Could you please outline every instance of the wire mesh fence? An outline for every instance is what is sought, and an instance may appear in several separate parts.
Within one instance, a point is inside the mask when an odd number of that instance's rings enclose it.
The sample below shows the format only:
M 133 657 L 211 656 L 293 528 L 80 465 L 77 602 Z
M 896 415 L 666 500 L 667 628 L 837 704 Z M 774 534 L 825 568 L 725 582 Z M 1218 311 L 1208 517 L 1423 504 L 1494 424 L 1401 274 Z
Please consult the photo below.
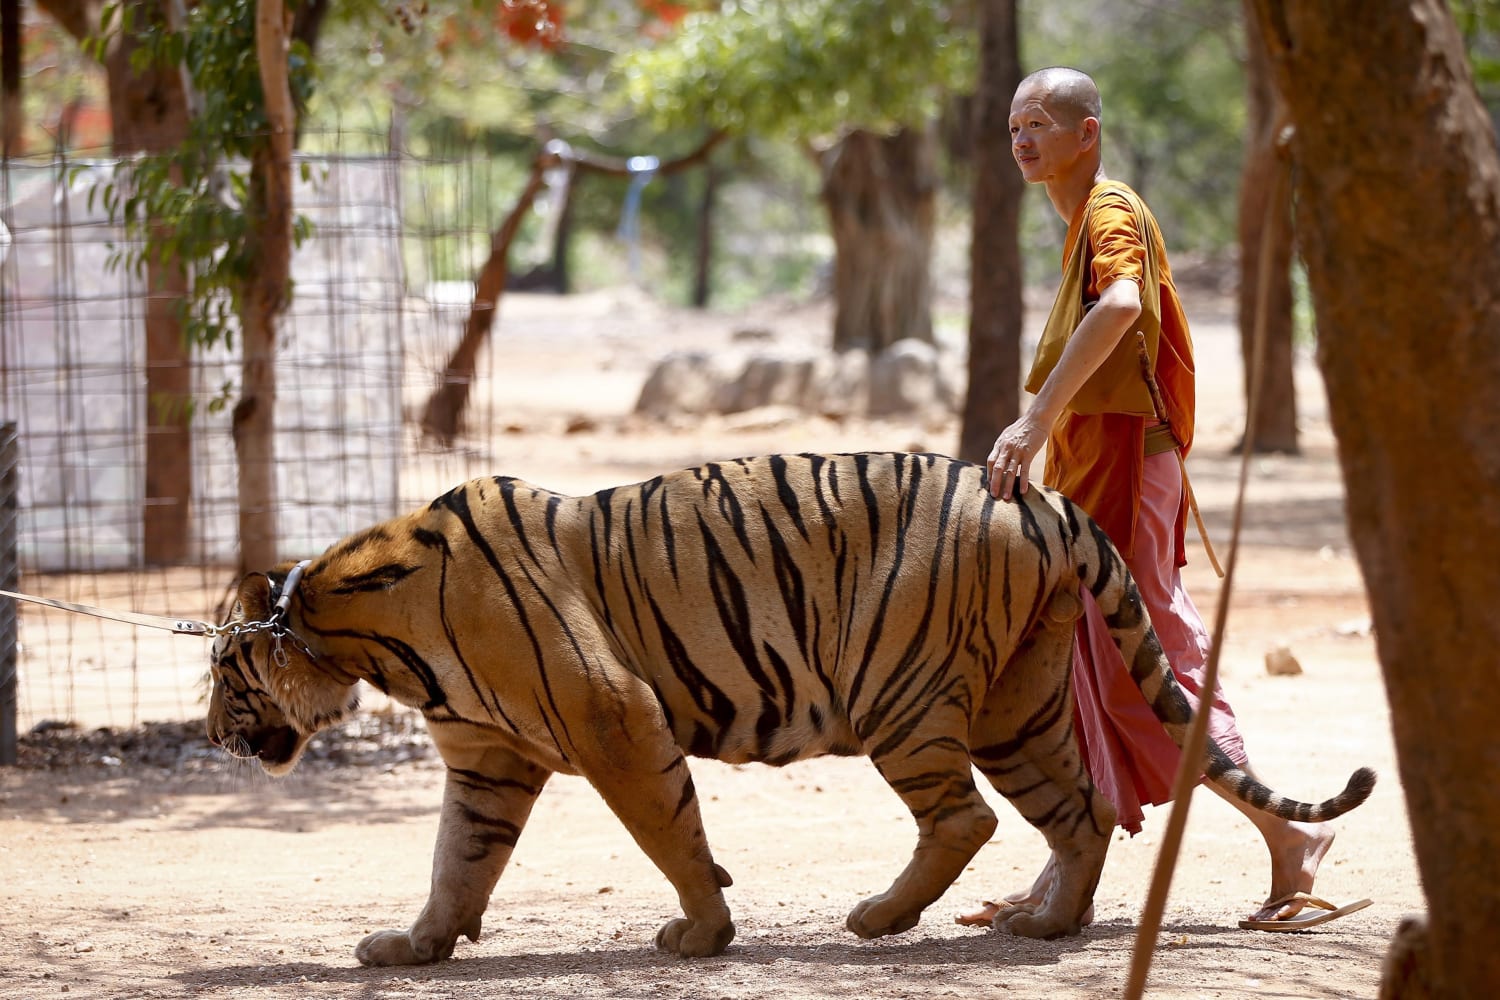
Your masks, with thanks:
M 237 489 L 230 411 L 211 405 L 237 377 L 238 361 L 229 349 L 194 353 L 191 394 L 195 413 L 182 466 L 191 484 L 162 497 L 145 469 L 153 424 L 146 336 L 147 289 L 143 277 L 115 264 L 130 236 L 108 218 L 94 192 L 116 174 L 113 160 L 8 159 L 0 170 L 0 218 L 8 235 L 0 268 L 0 421 L 15 424 L 17 506 L 12 520 L 22 592 L 145 613 L 221 621 L 237 557 Z M 282 556 L 304 558 L 352 531 L 417 505 L 472 474 L 490 424 L 484 393 L 474 395 L 465 449 L 440 449 L 424 441 L 410 419 L 436 383 L 470 306 L 469 280 L 489 252 L 491 229 L 523 182 L 525 173 L 479 156 L 419 157 L 403 152 L 339 152 L 375 144 L 338 137 L 317 144 L 334 151 L 305 155 L 295 199 L 314 230 L 293 256 L 294 300 L 278 332 L 276 430 L 278 539 Z M 24 605 L 20 610 L 16 680 L 17 718 L 22 731 L 50 720 L 105 726 L 194 717 L 203 711 L 207 641 Z M 180 559 L 156 567 L 146 544 L 145 513 L 165 503 L 186 503 Z M 483 360 L 477 379 L 490 377 L 494 363 Z

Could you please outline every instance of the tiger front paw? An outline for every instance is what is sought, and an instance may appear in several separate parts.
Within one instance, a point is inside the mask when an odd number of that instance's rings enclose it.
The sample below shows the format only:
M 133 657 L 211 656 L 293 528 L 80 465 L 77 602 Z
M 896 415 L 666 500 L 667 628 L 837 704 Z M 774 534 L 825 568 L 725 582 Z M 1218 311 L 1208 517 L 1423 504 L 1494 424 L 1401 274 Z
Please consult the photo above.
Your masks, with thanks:
M 443 938 L 434 938 L 423 936 L 414 936 L 412 932 L 387 930 L 369 934 L 356 946 L 355 955 L 360 963 L 366 966 L 384 967 L 428 964 L 448 958 L 453 952 L 457 934 L 448 935 Z
M 657 948 L 685 958 L 708 957 L 722 953 L 735 936 L 735 925 L 727 919 L 720 925 L 712 926 L 703 921 L 695 921 L 685 918 L 677 918 L 664 925 L 657 934 L 655 942 Z
M 869 939 L 903 932 L 917 925 L 920 919 L 921 909 L 911 910 L 909 906 L 895 901 L 887 894 L 881 894 L 862 901 L 853 908 L 846 919 L 846 928 L 861 938 Z

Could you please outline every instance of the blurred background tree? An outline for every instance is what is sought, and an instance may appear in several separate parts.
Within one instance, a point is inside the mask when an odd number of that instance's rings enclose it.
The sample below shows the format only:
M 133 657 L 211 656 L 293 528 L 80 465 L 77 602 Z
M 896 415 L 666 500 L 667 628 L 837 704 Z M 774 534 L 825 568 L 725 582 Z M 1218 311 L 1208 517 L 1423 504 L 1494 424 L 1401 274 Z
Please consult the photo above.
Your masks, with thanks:
M 328 7 L 320 0 L 288 5 L 275 0 L 205 0 L 189 8 L 172 0 L 98 4 L 95 0 L 47 0 L 47 10 L 106 67 L 115 152 L 140 154 L 120 161 L 101 198 L 106 208 L 143 242 L 122 254 L 122 265 L 139 270 L 147 280 L 148 415 L 159 426 L 147 462 L 147 560 L 172 563 L 188 534 L 178 522 L 186 513 L 190 467 L 191 349 L 229 341 L 231 314 L 236 320 L 243 363 L 233 428 L 240 498 L 239 522 L 241 567 L 271 565 L 276 557 L 274 418 L 275 399 L 274 354 L 277 323 L 289 300 L 289 272 L 294 232 L 290 188 L 295 109 L 311 88 L 311 57 Z M 260 41 L 268 45 L 268 58 L 257 54 Z
M 6 99 L 8 148 L 18 152 L 30 145 L 37 127 L 49 134 L 50 146 L 61 151 L 97 149 L 106 141 L 115 155 L 165 155 L 188 139 L 188 111 L 180 74 L 174 66 L 135 66 L 135 53 L 142 48 L 137 37 L 117 34 L 107 40 L 102 4 L 85 0 L 41 0 L 39 5 L 52 19 L 23 33 L 32 46 L 29 63 L 36 92 L 31 101 L 27 90 Z M 183 557 L 187 540 L 192 459 L 189 411 L 193 367 L 181 315 L 173 305 L 186 297 L 189 276 L 180 262 L 153 255 L 142 262 L 148 288 L 161 293 L 148 298 L 144 308 L 147 381 L 146 495 L 154 500 L 143 513 L 143 549 L 148 564 L 173 564 Z M 140 18 L 163 20 L 166 11 L 160 6 L 139 8 Z M 102 67 L 103 73 L 92 78 L 83 69 L 91 63 Z M 72 46 L 61 42 L 63 34 L 72 38 Z
M 530 213 L 514 234 L 511 285 L 568 290 L 635 282 L 665 300 L 733 308 L 772 296 L 836 295 L 834 344 L 880 346 L 905 335 L 953 342 L 970 311 L 963 301 L 975 194 L 973 108 L 979 30 L 987 4 L 978 1 L 678 0 L 555 0 L 544 19 L 524 0 L 427 0 L 390 6 L 360 2 L 331 9 L 307 58 L 310 82 L 298 119 L 304 151 L 352 147 L 471 158 L 485 174 L 468 209 L 495 229 L 524 187 L 537 151 L 549 138 L 562 138 L 583 154 L 669 158 L 695 147 L 713 127 L 733 131 L 704 168 L 635 184 L 626 176 L 598 175 L 570 187 L 560 225 Z M 1252 163 L 1245 153 L 1265 136 L 1241 7 L 1204 0 L 1047 4 L 1015 2 L 1020 70 L 1070 63 L 1092 72 L 1106 96 L 1106 166 L 1150 199 L 1166 234 L 1179 282 L 1216 293 L 1249 292 L 1255 226 L 1260 210 L 1241 207 Z M 25 27 L 23 147 L 82 143 L 103 83 L 91 83 L 54 29 L 31 18 Z M 1024 282 L 1045 291 L 1054 281 L 1063 228 L 1036 191 L 1021 198 L 1019 252 Z M 1493 110 L 1500 92 L 1497 0 L 1450 0 L 1479 83 Z M 1290 365 L 1274 364 L 1264 416 L 1282 429 L 1256 446 L 1296 448 Z M 407 261 L 412 282 L 471 281 L 475 253 L 455 238 L 445 252 Z M 1274 324 L 1288 360 L 1294 339 L 1312 333 L 1301 280 L 1281 285 L 1293 318 Z M 98 0 L 40 0 L 75 37 L 88 37 L 100 9 Z M 620 253 L 620 222 L 633 187 L 640 203 L 632 253 Z M 124 151 L 134 130 L 117 123 L 113 141 Z
M 691 0 L 672 5 L 656 0 L 561 0 L 561 37 L 553 49 L 519 46 L 510 38 L 502 3 L 432 0 L 420 6 L 339 5 L 322 28 L 315 63 L 318 83 L 299 116 L 305 149 L 361 138 L 384 149 L 391 138 L 417 154 L 483 149 L 495 158 L 497 191 L 520 189 L 540 136 L 558 135 L 580 147 L 623 156 L 685 149 L 712 122 L 737 130 L 738 140 L 722 150 L 724 223 L 737 237 L 719 256 L 715 301 L 733 305 L 774 293 L 812 294 L 831 261 L 830 228 L 816 198 L 824 182 L 817 164 L 797 153 L 809 143 L 829 143 L 845 128 L 887 129 L 895 122 L 927 127 L 951 95 L 974 87 L 974 0 L 904 4 L 906 17 L 882 16 L 878 0 L 833 5 L 824 20 L 810 26 L 812 0 L 721 5 Z M 1243 23 L 1239 9 L 1210 1 L 1022 3 L 1017 4 L 1023 69 L 1067 62 L 1090 70 L 1108 96 L 1110 172 L 1141 189 L 1161 217 L 1179 271 L 1189 278 L 1218 279 L 1237 254 L 1237 197 L 1247 124 Z M 691 278 L 673 264 L 696 244 L 703 177 L 649 185 L 643 197 L 644 282 L 677 302 L 690 299 Z M 26 31 L 26 131 L 33 149 L 51 140 L 67 90 L 91 102 L 87 76 L 33 18 Z M 615 230 L 627 183 L 599 184 L 576 204 L 580 288 L 623 278 L 597 251 Z M 1032 195 L 1023 213 L 1022 245 L 1031 283 L 1051 283 L 1061 228 Z M 966 226 L 970 178 L 950 162 L 937 166 L 939 241 Z M 1495 63 L 1494 0 L 1452 0 L 1464 12 L 1480 82 Z M 540 226 L 531 225 L 518 237 L 521 255 L 541 262 Z M 732 59 L 749 70 L 726 77 Z M 633 101 L 619 100 L 626 83 Z M 84 0 L 45 0 L 45 6 Z
M 818 168 L 819 190 L 833 243 L 834 346 L 837 351 L 858 346 L 877 351 L 904 337 L 932 341 L 930 264 L 940 182 L 935 122 L 945 96 L 972 85 L 973 37 L 963 6 L 931 0 L 745 0 L 724 5 L 716 12 L 690 15 L 663 43 L 628 55 L 620 66 L 629 97 L 664 133 L 701 124 L 737 134 L 780 139 L 803 151 Z
M 1201 271 L 1214 276 L 1235 250 L 1236 197 L 1246 124 L 1242 17 L 1237 7 L 1212 0 L 1172 0 L 1160 3 L 1097 3 L 1047 4 L 1021 1 L 1022 68 L 1028 71 L 1050 65 L 1073 65 L 1093 75 L 1103 95 L 1106 120 L 1104 155 L 1106 172 L 1136 188 L 1158 214 L 1175 269 L 1195 278 Z M 1030 254 L 1033 280 L 1053 278 L 1062 241 L 1062 225 L 1048 206 L 1047 211 L 1028 211 L 1025 243 L 1034 248 L 1040 241 L 1058 251 L 1045 255 Z M 1044 196 L 1033 191 L 1033 204 Z

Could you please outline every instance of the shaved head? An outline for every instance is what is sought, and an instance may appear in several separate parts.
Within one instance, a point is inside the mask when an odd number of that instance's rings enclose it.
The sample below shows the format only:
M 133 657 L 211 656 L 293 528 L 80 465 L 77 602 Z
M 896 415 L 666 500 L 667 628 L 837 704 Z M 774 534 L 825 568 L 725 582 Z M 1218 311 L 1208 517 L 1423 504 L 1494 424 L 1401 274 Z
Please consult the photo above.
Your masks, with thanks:
M 1102 119 L 1102 104 L 1096 84 L 1087 74 L 1074 69 L 1063 67 L 1049 67 L 1032 73 L 1023 79 L 1017 89 L 1017 95 L 1030 89 L 1039 96 L 1044 106 L 1055 115 L 1058 121 L 1069 126 L 1076 126 L 1087 118 Z

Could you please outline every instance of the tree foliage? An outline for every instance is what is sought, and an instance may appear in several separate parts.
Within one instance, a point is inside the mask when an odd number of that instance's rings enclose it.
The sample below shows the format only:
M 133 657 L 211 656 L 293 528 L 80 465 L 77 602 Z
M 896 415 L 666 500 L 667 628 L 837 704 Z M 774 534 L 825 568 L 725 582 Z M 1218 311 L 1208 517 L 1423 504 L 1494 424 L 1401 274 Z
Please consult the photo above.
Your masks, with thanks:
M 1500 111 L 1500 0 L 1450 0 L 1449 4 L 1464 41 L 1466 53 L 1480 95 L 1493 119 Z
M 854 127 L 880 131 L 933 119 L 945 95 L 971 88 L 974 74 L 974 46 L 971 27 L 955 17 L 955 4 L 940 0 L 730 0 L 718 10 L 684 17 L 677 31 L 657 45 L 626 55 L 620 62 L 628 98 L 664 131 L 697 125 L 769 137 L 809 139 Z
M 320 72 L 325 84 L 307 111 L 311 129 L 372 127 L 383 131 L 393 112 L 404 121 L 406 140 L 420 145 L 431 140 L 445 148 L 453 137 L 492 148 L 498 137 L 532 136 L 549 128 L 576 141 L 587 135 L 605 140 L 630 113 L 612 95 L 609 63 L 638 42 L 667 31 L 687 8 L 659 0 L 596 0 L 586 3 L 545 0 L 425 0 L 390 12 L 377 6 L 341 13 L 320 44 Z M 498 152 L 533 154 L 512 142 Z M 414 5 L 421 13 L 406 13 Z
M 140 43 L 132 57 L 138 69 L 149 65 L 184 66 L 197 101 L 187 142 L 172 152 L 121 161 L 113 180 L 99 191 L 105 207 L 133 239 L 116 253 L 114 262 L 143 274 L 148 257 L 174 261 L 192 274 L 192 293 L 180 303 L 184 336 L 197 345 L 230 344 L 243 288 L 258 266 L 248 236 L 249 159 L 268 132 L 255 46 L 255 0 L 205 0 L 187 9 L 185 22 L 175 28 L 157 20 L 137 18 L 138 5 L 111 4 L 104 9 L 100 34 L 88 47 L 101 60 L 113 33 L 129 33 Z M 316 78 L 306 45 L 292 43 L 289 69 L 293 98 L 305 104 Z M 299 240 L 307 236 L 308 222 L 299 218 L 294 235 Z
M 1104 101 L 1104 154 L 1106 171 L 1140 190 L 1161 220 L 1171 250 L 1213 253 L 1234 245 L 1236 203 L 1246 123 L 1241 6 L 1216 0 L 1172 0 L 1156 3 L 1022 4 L 1022 69 L 1029 71 L 1051 65 L 1073 65 L 1095 77 Z

